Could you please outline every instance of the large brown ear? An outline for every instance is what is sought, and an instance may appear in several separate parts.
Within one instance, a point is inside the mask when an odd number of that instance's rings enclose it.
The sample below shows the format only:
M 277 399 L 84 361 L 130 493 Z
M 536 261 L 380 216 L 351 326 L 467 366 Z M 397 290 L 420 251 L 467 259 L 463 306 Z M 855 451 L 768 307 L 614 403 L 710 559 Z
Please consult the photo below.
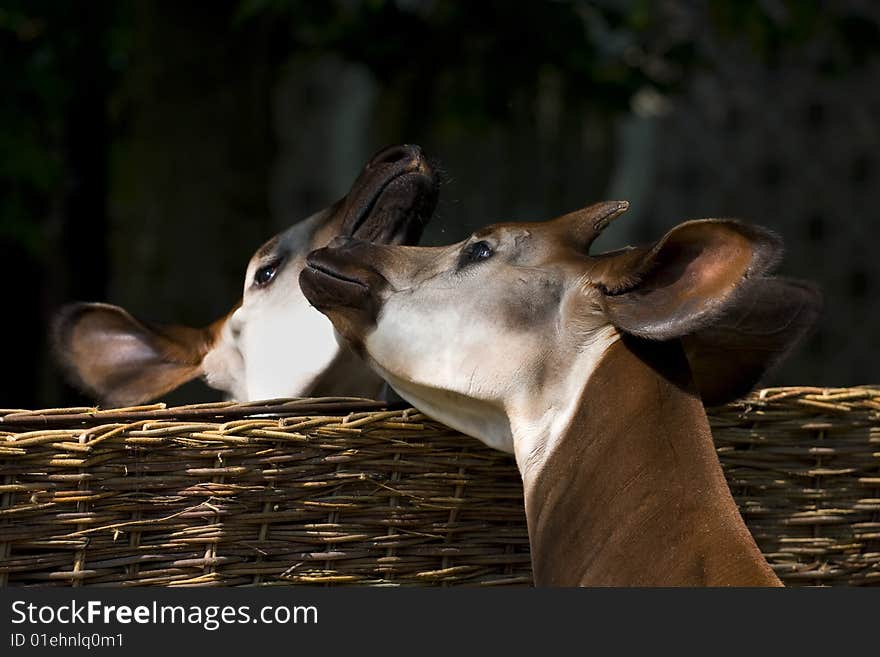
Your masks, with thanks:
M 202 374 L 202 358 L 210 349 L 214 338 L 211 330 L 168 325 L 150 324 L 138 320 L 120 307 L 98 303 L 78 303 L 65 306 L 55 317 L 52 328 L 52 342 L 56 356 L 75 386 L 95 396 L 104 404 L 111 406 L 136 405 L 158 397 Z
M 717 320 L 734 301 L 747 279 L 760 277 L 777 263 L 782 251 L 781 241 L 776 235 L 765 229 L 731 220 L 710 220 L 688 221 L 674 228 L 652 247 L 635 249 L 597 257 L 589 277 L 604 293 L 601 297 L 605 312 L 614 325 L 625 332 L 650 339 L 663 340 L 681 337 L 705 328 Z
M 788 279 L 758 278 L 745 283 L 721 316 L 705 328 L 683 337 L 682 341 L 690 367 L 704 404 L 715 405 L 727 403 L 746 394 L 810 332 L 819 317 L 822 305 L 821 294 L 815 286 L 806 282 Z

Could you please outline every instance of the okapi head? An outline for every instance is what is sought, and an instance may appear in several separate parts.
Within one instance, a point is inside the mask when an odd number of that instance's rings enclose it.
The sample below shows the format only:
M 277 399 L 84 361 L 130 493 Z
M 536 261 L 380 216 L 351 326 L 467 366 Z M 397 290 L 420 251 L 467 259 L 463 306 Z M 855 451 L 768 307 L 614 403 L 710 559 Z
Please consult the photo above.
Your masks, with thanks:
M 388 245 L 416 243 L 437 202 L 438 188 L 436 175 L 418 146 L 404 145 L 383 149 L 368 162 L 344 198 L 268 240 L 252 257 L 246 272 L 242 299 L 230 313 L 202 329 L 139 320 L 120 307 L 98 303 L 75 303 L 59 311 L 53 325 L 54 352 L 75 385 L 108 405 L 127 405 L 141 403 L 160 396 L 197 377 L 204 376 L 209 385 L 240 401 L 306 395 L 339 395 L 376 396 L 382 383 L 339 339 L 329 321 L 309 305 L 298 286 L 306 255 L 340 235 Z
M 778 583 L 743 525 L 720 471 L 700 397 L 719 403 L 743 394 L 804 335 L 818 317 L 820 295 L 811 284 L 768 276 L 782 254 L 781 240 L 768 230 L 732 220 L 705 219 L 680 224 L 654 243 L 595 255 L 588 252 L 599 233 L 628 207 L 626 202 L 601 203 L 547 222 L 496 224 L 455 245 L 433 248 L 379 245 L 344 236 L 310 255 L 300 276 L 303 292 L 399 394 L 425 413 L 496 448 L 514 453 L 524 480 L 536 583 Z M 717 537 L 694 545 L 678 522 L 719 524 Z M 650 559 L 651 549 L 631 552 L 645 540 L 668 552 L 667 571 Z M 611 558 L 617 549 L 625 551 L 629 566 Z M 602 547 L 599 554 L 583 542 L 588 535 Z M 625 542 L 608 541 L 607 531 Z

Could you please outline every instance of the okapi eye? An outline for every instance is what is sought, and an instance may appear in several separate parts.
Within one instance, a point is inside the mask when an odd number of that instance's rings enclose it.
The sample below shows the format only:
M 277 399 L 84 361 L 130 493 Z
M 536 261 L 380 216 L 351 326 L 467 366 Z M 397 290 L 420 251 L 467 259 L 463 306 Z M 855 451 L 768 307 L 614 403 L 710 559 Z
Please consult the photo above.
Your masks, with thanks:
M 278 268 L 278 262 L 274 262 L 260 268 L 255 272 L 254 279 L 255 286 L 264 286 L 273 280 Z
M 493 251 L 490 245 L 484 241 L 479 241 L 474 243 L 473 243 L 466 248 L 465 255 L 468 260 L 473 261 L 485 260 L 493 255 Z

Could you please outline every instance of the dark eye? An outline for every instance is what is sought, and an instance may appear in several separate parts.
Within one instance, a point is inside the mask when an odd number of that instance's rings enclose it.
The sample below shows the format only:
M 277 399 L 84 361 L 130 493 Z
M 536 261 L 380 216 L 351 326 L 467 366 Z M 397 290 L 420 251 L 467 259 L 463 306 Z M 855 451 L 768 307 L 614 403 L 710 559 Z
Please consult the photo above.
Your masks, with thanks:
M 273 280 L 278 269 L 279 263 L 277 262 L 273 262 L 260 268 L 254 273 L 254 283 L 258 286 L 265 286 Z
M 474 262 L 487 259 L 493 255 L 492 247 L 485 241 L 478 241 L 467 246 L 463 254 L 465 261 Z

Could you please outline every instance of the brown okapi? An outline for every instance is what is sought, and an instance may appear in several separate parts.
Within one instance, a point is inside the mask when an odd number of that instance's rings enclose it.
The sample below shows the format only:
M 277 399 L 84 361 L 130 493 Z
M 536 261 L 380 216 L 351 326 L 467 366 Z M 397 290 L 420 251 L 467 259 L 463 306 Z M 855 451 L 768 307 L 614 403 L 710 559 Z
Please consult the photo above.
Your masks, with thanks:
M 544 223 L 507 223 L 487 227 L 461 243 L 435 248 L 378 245 L 344 237 L 309 255 L 299 280 L 306 297 L 401 396 L 428 415 L 491 446 L 514 454 L 522 477 L 536 585 L 781 585 L 743 522 L 721 471 L 702 400 L 721 402 L 743 394 L 806 333 L 818 316 L 821 298 L 812 284 L 767 276 L 780 259 L 782 244 L 771 231 L 735 221 L 710 219 L 681 223 L 652 245 L 590 255 L 589 246 L 609 222 L 627 209 L 627 202 L 607 202 Z
M 76 303 L 61 309 L 54 323 L 53 338 L 56 355 L 76 386 L 111 406 L 138 404 L 160 396 L 201 375 L 209 385 L 240 401 L 301 396 L 377 396 L 383 383 L 337 336 L 330 322 L 308 304 L 297 281 L 308 253 L 341 234 L 386 244 L 417 244 L 425 222 L 430 218 L 437 201 L 438 187 L 435 173 L 418 146 L 404 145 L 385 148 L 371 159 L 344 198 L 270 239 L 251 258 L 245 277 L 243 297 L 231 312 L 203 329 L 138 321 L 121 307 L 97 303 Z

